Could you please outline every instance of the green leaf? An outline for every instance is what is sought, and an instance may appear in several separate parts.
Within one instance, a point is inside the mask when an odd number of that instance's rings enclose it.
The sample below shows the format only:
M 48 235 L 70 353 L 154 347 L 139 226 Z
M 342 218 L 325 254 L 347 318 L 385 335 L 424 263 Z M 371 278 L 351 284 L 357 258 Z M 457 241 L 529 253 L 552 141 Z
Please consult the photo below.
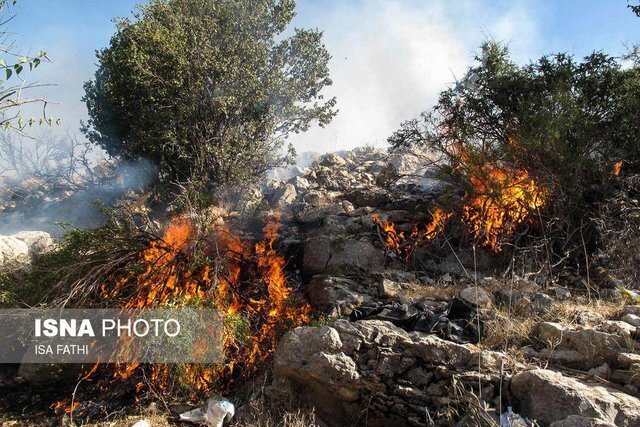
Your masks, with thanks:
M 7 64 L 5 59 L 3 58 L 1 59 L 0 60 L 0 66 L 1 66 L 5 68 L 7 67 Z
M 19 73 L 23 70 L 23 66 L 19 64 L 15 64 L 17 65 L 14 65 L 14 68 L 16 72 L 16 74 L 21 74 Z
M 11 77 L 12 73 L 12 69 L 10 68 L 6 68 L 6 80 L 7 80 Z

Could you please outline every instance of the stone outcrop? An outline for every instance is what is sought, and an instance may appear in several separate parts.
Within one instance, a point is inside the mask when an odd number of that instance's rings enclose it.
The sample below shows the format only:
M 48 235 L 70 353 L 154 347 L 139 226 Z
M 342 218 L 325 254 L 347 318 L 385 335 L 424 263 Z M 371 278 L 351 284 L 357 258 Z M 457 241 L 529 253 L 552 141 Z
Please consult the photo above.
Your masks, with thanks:
M 534 419 L 542 425 L 567 426 L 586 425 L 610 425 L 631 427 L 640 425 L 640 400 L 616 389 L 586 383 L 550 370 L 538 369 L 519 373 L 512 378 L 510 387 L 516 410 L 530 418 Z M 588 420 L 597 424 L 584 424 Z
M 383 253 L 372 245 L 370 241 L 326 236 L 311 237 L 304 245 L 303 272 L 308 275 L 338 273 L 346 274 L 351 273 L 368 272 L 382 269 L 384 261 Z
M 287 333 L 280 343 L 274 358 L 274 381 L 270 390 L 278 396 L 295 395 L 316 408 L 320 417 L 330 421 L 331 425 L 365 424 L 370 426 L 387 425 L 424 425 L 426 421 L 425 408 L 435 411 L 452 403 L 453 377 L 468 387 L 475 387 L 480 382 L 483 386 L 482 397 L 493 401 L 499 378 L 488 374 L 480 374 L 472 368 L 477 362 L 477 355 L 472 346 L 461 345 L 419 332 L 407 332 L 387 322 L 372 320 L 353 322 L 339 320 L 330 326 L 318 327 L 299 327 Z

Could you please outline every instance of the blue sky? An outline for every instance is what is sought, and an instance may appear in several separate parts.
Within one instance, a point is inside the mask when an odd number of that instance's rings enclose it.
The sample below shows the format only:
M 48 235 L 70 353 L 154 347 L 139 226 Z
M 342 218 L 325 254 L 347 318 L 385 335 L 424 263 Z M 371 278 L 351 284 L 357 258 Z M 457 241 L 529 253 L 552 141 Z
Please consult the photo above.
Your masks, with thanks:
M 433 103 L 439 90 L 463 74 L 479 44 L 488 36 L 508 43 L 516 60 L 522 63 L 548 52 L 567 51 L 582 57 L 596 49 L 616 55 L 624 53 L 624 43 L 640 42 L 640 20 L 626 8 L 627 0 L 464 0 L 456 1 L 434 0 L 300 0 L 294 25 L 301 27 L 316 27 L 325 31 L 325 44 L 334 57 L 330 63 L 334 85 L 328 93 L 338 97 L 340 114 L 328 128 L 311 130 L 308 134 L 296 137 L 293 142 L 300 151 L 325 151 L 367 144 L 380 145 L 402 120 L 410 118 Z M 80 100 L 83 82 L 91 77 L 95 68 L 95 50 L 106 46 L 114 29 L 113 16 L 129 16 L 136 0 L 19 0 L 15 8 L 16 18 L 8 24 L 10 30 L 17 33 L 18 44 L 25 51 L 46 50 L 54 62 L 39 69 L 27 79 L 58 84 L 47 90 L 47 96 L 61 103 L 51 107 L 50 114 L 62 118 L 64 125 L 55 132 L 77 132 L 79 121 L 86 118 L 86 111 Z

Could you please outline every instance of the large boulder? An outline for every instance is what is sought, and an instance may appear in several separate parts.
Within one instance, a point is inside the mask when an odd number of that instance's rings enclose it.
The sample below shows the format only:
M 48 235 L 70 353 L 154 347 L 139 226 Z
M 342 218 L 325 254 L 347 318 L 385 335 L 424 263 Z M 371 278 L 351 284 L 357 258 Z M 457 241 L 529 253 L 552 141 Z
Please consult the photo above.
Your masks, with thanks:
M 375 248 L 369 241 L 323 236 L 311 237 L 305 244 L 303 260 L 303 273 L 309 276 L 317 274 L 348 273 L 356 273 L 376 271 L 382 269 L 384 262 L 384 256 L 381 250 Z
M 352 322 L 340 319 L 330 326 L 318 327 L 299 327 L 287 333 L 280 342 L 274 357 L 274 380 L 271 387 L 272 396 L 284 399 L 294 396 L 315 407 L 320 417 L 331 425 L 351 425 L 361 423 L 364 418 L 369 426 L 398 425 L 424 425 L 425 407 L 433 409 L 451 403 L 450 394 L 453 376 L 472 387 L 481 381 L 486 391 L 497 389 L 487 382 L 490 378 L 467 369 L 478 357 L 471 348 L 419 332 L 407 332 L 387 322 L 375 320 Z M 495 397 L 489 392 L 489 399 Z
M 512 378 L 510 386 L 512 396 L 514 400 L 514 408 L 519 414 L 536 420 L 542 425 L 549 425 L 553 423 L 557 426 L 584 425 L 589 424 L 569 424 L 565 422 L 559 423 L 573 416 L 607 422 L 617 426 L 640 426 L 640 400 L 619 390 L 598 385 L 591 385 L 550 370 L 537 369 L 519 373 Z

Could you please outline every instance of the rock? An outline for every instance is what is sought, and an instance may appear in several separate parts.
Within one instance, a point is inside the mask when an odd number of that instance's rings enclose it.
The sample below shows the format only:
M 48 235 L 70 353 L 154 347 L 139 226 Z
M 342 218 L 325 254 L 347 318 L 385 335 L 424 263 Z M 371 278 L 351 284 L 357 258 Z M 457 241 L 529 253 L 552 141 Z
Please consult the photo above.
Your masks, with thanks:
M 606 363 L 605 363 L 600 366 L 595 368 L 590 369 L 587 374 L 598 377 L 605 379 L 608 379 L 611 374 L 611 370 L 608 364 Z
M 621 320 L 635 327 L 640 327 L 640 316 L 634 314 L 628 313 L 626 315 L 625 313 L 621 319 Z
M 560 300 L 564 300 L 570 298 L 571 296 L 571 292 L 567 289 L 559 286 L 555 288 L 555 291 L 556 299 Z
M 596 326 L 597 330 L 609 333 L 620 335 L 628 338 L 629 337 L 635 334 L 636 327 L 629 324 L 629 323 L 622 321 L 605 320 L 601 324 Z
M 349 215 L 355 212 L 355 208 L 352 203 L 347 200 L 343 200 L 341 203 L 343 209 L 346 214 Z
M 42 231 L 22 231 L 12 236 L 24 242 L 29 247 L 29 253 L 31 256 L 44 254 L 54 247 L 53 239 L 49 233 Z
M 534 419 L 543 425 L 548 425 L 558 421 L 566 420 L 569 416 L 576 415 L 587 418 L 603 420 L 618 426 L 635 426 L 640 424 L 640 400 L 618 390 L 597 385 L 591 385 L 550 370 L 538 369 L 519 373 L 513 377 L 510 384 L 511 394 L 514 400 L 514 408 L 520 415 Z
M 384 266 L 384 256 L 381 250 L 375 248 L 370 242 L 345 238 L 334 238 L 326 236 L 319 236 L 308 239 L 304 246 L 303 265 L 302 271 L 307 275 L 338 273 L 344 274 L 348 273 L 369 272 L 379 270 Z
M 6 268 L 21 267 L 30 262 L 29 252 L 29 246 L 24 241 L 12 236 L 0 236 L 0 268 Z
M 364 304 L 373 302 L 373 298 L 367 293 L 363 286 L 350 279 L 339 277 L 316 275 L 311 280 L 308 287 L 308 298 L 310 303 L 313 307 L 323 311 L 329 315 L 338 316 L 346 316 L 350 315 L 354 308 L 358 307 Z
M 402 289 L 401 285 L 394 281 L 384 278 L 379 282 L 379 292 L 380 296 L 385 297 L 392 297 L 397 295 Z
M 615 334 L 599 331 L 591 328 L 579 329 L 572 329 L 557 323 L 549 322 L 542 322 L 537 327 L 537 336 L 540 341 L 551 347 L 560 345 L 564 348 L 576 350 L 584 356 L 585 366 L 582 368 L 588 368 L 600 365 L 605 362 L 615 365 L 619 352 L 630 352 L 634 349 L 640 348 L 633 340 Z
M 316 207 L 312 206 L 307 206 L 302 210 L 296 213 L 296 220 L 304 224 L 320 223 L 330 215 L 338 215 L 345 214 L 344 208 L 339 204 L 334 204 L 332 205 Z
M 603 315 L 599 313 L 586 310 L 588 311 L 583 311 L 579 312 L 576 316 L 576 320 L 578 324 L 583 325 L 593 325 L 602 323 L 605 319 Z
M 394 152 L 389 157 L 387 161 L 395 170 L 399 175 L 416 175 L 420 176 L 424 174 L 426 159 L 421 158 L 415 154 L 410 152 Z
M 482 308 L 487 308 L 491 307 L 492 303 L 491 297 L 486 291 L 481 288 L 477 286 L 471 286 L 462 290 L 460 294 L 460 298 L 467 303 L 475 307 Z
M 628 314 L 632 314 L 638 316 L 640 316 L 640 305 L 627 305 L 626 307 L 625 305 L 623 312 L 625 315 Z
M 152 424 L 148 421 L 145 419 L 141 419 L 132 425 L 131 427 L 152 427 Z
M 379 207 L 388 204 L 391 200 L 391 196 L 387 191 L 380 189 L 375 190 L 371 188 L 358 188 L 351 191 L 346 195 L 347 200 L 359 207 Z
M 224 422 L 230 422 L 235 414 L 235 406 L 230 402 L 225 400 L 209 399 L 202 408 L 199 408 L 180 414 L 180 419 L 192 423 L 199 424 L 203 424 L 214 427 L 222 427 Z
M 619 302 L 623 301 L 624 298 L 620 291 L 616 289 L 601 289 L 599 292 L 600 298 L 606 300 L 610 301 Z
M 533 309 L 536 313 L 540 314 L 549 312 L 552 308 L 556 301 L 551 297 L 545 294 L 541 293 L 535 293 L 531 299 L 531 305 Z
M 290 183 L 279 188 L 275 193 L 273 197 L 273 204 L 277 207 L 283 207 L 292 203 L 296 199 L 297 195 L 296 187 Z
M 450 370 L 463 372 L 473 354 L 469 347 L 417 332 L 407 332 L 387 322 L 375 320 L 353 322 L 339 320 L 330 326 L 318 327 L 300 327 L 286 333 L 275 352 L 273 364 L 274 380 L 270 388 L 271 395 L 285 398 L 293 396 L 314 407 L 321 420 L 326 420 L 328 425 L 353 425 L 365 412 L 369 425 L 420 425 L 419 421 L 408 423 L 408 419 L 424 420 L 424 408 L 437 404 L 449 392 Z
M 318 161 L 319 165 L 329 167 L 338 166 L 342 166 L 347 163 L 345 159 L 334 153 L 329 153 L 320 157 Z
M 632 353 L 620 353 L 617 358 L 618 364 L 619 366 L 623 368 L 627 368 L 636 363 L 640 363 L 640 354 Z
M 553 422 L 549 427 L 615 427 L 615 425 L 607 421 L 600 419 L 586 417 L 578 415 L 571 415 L 566 418 L 562 420 Z
M 562 348 L 544 348 L 538 353 L 537 357 L 565 366 L 572 367 L 581 367 L 586 357 L 581 353 L 575 350 Z
M 297 192 L 302 192 L 309 189 L 310 185 L 309 181 L 307 179 L 300 176 L 296 176 L 289 181 L 290 184 L 294 185 Z

